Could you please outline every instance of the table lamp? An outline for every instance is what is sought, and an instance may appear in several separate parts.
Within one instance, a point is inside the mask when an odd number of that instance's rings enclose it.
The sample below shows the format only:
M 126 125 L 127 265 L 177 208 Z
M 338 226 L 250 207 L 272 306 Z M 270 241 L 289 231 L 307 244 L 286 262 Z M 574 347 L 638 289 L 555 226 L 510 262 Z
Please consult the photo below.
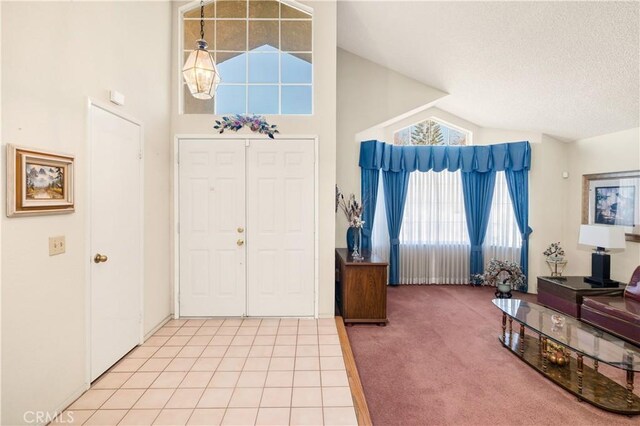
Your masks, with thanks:
M 581 225 L 580 229 L 579 240 L 580 244 L 595 246 L 596 248 L 592 256 L 592 261 L 591 276 L 583 278 L 585 282 L 602 287 L 617 287 L 619 283 L 610 279 L 610 257 L 607 253 L 607 249 L 623 249 L 626 247 L 625 238 L 625 232 L 623 227 L 606 225 Z

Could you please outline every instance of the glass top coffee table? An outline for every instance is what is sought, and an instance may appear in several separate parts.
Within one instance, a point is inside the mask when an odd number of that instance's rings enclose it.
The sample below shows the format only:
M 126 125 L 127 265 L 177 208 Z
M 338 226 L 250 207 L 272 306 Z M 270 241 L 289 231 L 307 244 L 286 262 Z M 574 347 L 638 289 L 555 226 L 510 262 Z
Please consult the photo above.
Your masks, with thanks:
M 515 299 L 494 299 L 493 303 L 502 311 L 502 332 L 500 342 L 536 370 L 582 400 L 609 411 L 629 415 L 640 414 L 640 398 L 633 393 L 634 371 L 640 371 L 640 348 L 569 316 L 537 304 Z M 598 367 L 601 362 L 626 371 L 626 387 L 615 382 L 599 372 Z M 513 319 L 521 325 L 518 332 L 513 332 Z M 592 360 L 592 367 L 587 366 L 584 361 L 585 357 Z M 525 328 L 535 332 L 535 337 L 525 333 Z

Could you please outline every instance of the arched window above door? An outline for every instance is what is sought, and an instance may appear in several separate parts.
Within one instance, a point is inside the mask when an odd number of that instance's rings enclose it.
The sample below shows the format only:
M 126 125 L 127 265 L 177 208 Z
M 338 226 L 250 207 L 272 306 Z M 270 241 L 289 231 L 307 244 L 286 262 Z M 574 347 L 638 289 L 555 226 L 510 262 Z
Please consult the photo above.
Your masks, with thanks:
M 430 118 L 396 131 L 393 136 L 393 143 L 397 145 L 446 145 L 450 146 L 463 145 L 471 145 L 471 132 L 465 129 L 451 125 L 435 118 Z
M 312 10 L 308 7 L 292 1 L 264 0 L 218 0 L 204 4 L 204 25 L 205 37 L 220 73 L 222 81 L 212 100 L 199 100 L 192 97 L 184 81 L 181 90 L 183 114 L 229 114 L 238 113 L 304 115 L 312 114 L 313 96 L 313 63 Z M 180 67 L 200 37 L 200 5 L 195 2 L 181 10 L 181 28 L 183 60 Z

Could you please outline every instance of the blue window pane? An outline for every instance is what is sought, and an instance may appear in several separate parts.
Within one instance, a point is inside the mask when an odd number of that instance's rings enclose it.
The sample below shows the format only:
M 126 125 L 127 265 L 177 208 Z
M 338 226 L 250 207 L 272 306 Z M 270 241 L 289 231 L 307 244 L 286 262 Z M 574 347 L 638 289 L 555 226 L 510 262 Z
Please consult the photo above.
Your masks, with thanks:
M 272 52 L 276 53 L 279 52 L 279 49 L 270 45 L 266 44 L 265 45 L 259 46 L 254 49 L 249 49 L 252 51 L 261 51 Z
M 238 54 L 223 52 L 225 53 L 217 53 L 217 54 L 217 67 L 220 73 L 222 82 L 225 83 L 246 83 L 246 53 Z
M 278 114 L 278 86 L 253 86 L 249 85 L 249 103 L 248 112 L 254 114 Z
M 278 57 L 278 53 L 249 53 L 249 83 L 279 83 Z
M 246 86 L 230 86 L 220 85 L 217 89 L 215 97 L 216 99 L 216 114 L 241 114 L 246 112 L 246 108 L 245 104 L 246 98 Z
M 311 86 L 282 86 L 282 114 L 312 114 L 312 90 Z
M 286 53 L 282 53 L 282 83 L 312 83 L 312 65 L 311 63 L 292 54 Z
M 449 145 L 466 145 L 466 135 L 462 132 L 452 129 L 450 131 L 450 138 Z
M 442 145 L 448 145 L 449 139 L 449 128 L 443 125 L 440 125 L 441 132 L 442 136 Z

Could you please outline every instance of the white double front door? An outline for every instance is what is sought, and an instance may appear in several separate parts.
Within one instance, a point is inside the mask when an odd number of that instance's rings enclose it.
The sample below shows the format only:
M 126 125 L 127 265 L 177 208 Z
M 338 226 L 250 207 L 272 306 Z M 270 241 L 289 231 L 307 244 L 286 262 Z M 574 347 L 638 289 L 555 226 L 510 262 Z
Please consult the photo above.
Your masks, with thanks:
M 314 140 L 262 140 L 184 139 L 179 141 L 179 307 L 181 316 L 314 316 L 314 231 L 315 227 L 314 164 Z

